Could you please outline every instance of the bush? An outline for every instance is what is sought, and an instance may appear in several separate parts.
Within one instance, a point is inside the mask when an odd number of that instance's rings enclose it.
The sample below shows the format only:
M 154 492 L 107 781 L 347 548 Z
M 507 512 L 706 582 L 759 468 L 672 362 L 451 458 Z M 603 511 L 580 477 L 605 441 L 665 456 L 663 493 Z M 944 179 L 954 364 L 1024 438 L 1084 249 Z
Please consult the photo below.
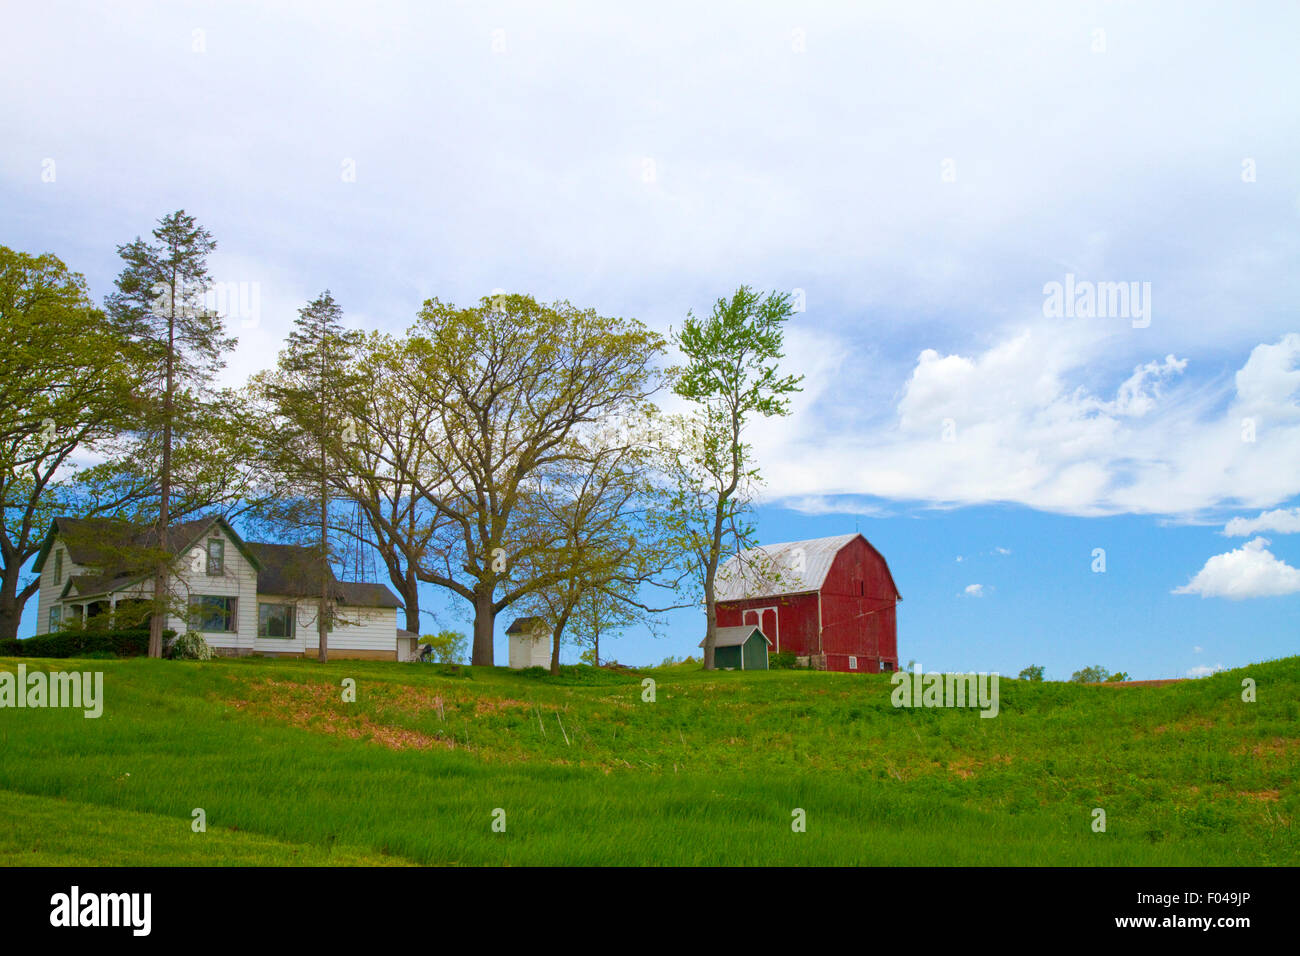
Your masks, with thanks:
M 1125 672 L 1116 672 L 1112 674 L 1108 669 L 1100 665 L 1096 665 L 1077 671 L 1071 676 L 1070 681 L 1078 683 L 1102 683 L 1129 679 Z
M 1032 665 L 1022 670 L 1019 674 L 1018 679 L 1035 682 L 1042 682 L 1044 679 L 1044 668 L 1040 665 Z
M 94 656 L 132 657 L 146 655 L 148 651 L 149 635 L 147 630 L 133 629 L 101 632 L 71 630 L 39 635 L 28 639 L 0 641 L 0 656 L 58 658 Z M 176 636 L 174 631 L 164 631 L 164 644 Z
M 794 669 L 796 666 L 796 655 L 792 652 L 777 652 L 769 655 L 769 669 Z
M 213 656 L 212 650 L 200 633 L 189 630 L 187 633 L 178 637 L 168 645 L 167 656 L 173 659 L 195 660 L 204 661 L 211 660 Z
M 467 655 L 468 638 L 463 634 L 445 628 L 437 634 L 420 636 L 419 644 L 426 644 L 432 646 L 432 655 L 438 663 L 449 664 L 460 664 Z

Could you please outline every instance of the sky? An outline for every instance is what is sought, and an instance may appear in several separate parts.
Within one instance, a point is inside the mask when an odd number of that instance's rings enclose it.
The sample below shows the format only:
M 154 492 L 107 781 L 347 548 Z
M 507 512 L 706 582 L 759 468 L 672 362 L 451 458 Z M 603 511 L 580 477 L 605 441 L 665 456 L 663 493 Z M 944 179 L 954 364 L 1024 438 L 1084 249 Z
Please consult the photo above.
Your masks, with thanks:
M 1141 678 L 1192 676 L 1295 653 L 1300 646 L 1300 77 L 1294 54 L 1300 11 L 1294 3 L 492 3 L 23 4 L 7 12 L 0 50 L 0 245 L 60 255 L 102 298 L 120 267 L 114 249 L 183 207 L 217 237 L 211 274 L 228 289 L 227 326 L 241 340 L 225 374 L 230 383 L 272 363 L 299 306 L 329 287 L 355 327 L 402 331 L 427 297 L 467 304 L 500 288 L 638 318 L 662 332 L 742 284 L 792 293 L 801 308 L 788 324 L 786 369 L 807 377 L 789 418 L 758 422 L 750 432 L 766 483 L 757 513 L 760 540 L 773 543 L 861 530 L 886 556 L 900 588 L 899 656 L 928 668 L 1015 672 L 1036 662 L 1054 679 L 1095 663 Z M 702 613 L 677 612 L 662 638 L 630 632 L 607 649 L 633 665 L 697 652 Z M 441 625 L 468 629 L 462 612 L 430 593 Z

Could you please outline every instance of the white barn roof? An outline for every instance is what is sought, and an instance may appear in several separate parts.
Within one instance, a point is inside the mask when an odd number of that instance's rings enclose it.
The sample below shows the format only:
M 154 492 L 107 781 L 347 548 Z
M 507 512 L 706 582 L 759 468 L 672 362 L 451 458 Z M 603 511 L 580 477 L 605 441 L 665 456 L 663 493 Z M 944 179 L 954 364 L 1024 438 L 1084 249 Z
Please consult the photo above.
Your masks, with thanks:
M 730 558 L 719 568 L 715 589 L 716 599 L 720 601 L 795 594 L 818 590 L 822 587 L 836 555 L 859 535 L 855 533 L 830 537 L 762 546 L 747 550 Z

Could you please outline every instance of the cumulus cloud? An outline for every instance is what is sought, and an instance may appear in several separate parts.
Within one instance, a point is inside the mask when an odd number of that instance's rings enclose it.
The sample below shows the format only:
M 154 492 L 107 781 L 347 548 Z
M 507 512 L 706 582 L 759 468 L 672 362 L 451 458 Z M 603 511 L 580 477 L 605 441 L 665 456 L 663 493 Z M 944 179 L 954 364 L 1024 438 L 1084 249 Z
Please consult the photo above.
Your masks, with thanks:
M 758 431 L 754 442 L 770 463 L 768 491 L 778 498 L 803 495 L 858 494 L 951 506 L 1007 502 L 1065 514 L 1191 514 L 1217 507 L 1267 507 L 1300 493 L 1300 371 L 1300 332 L 1254 347 L 1232 380 L 1203 373 L 1190 381 L 1191 360 L 1171 355 L 1139 363 L 1107 390 L 1104 371 L 1118 347 L 1133 347 L 1116 326 L 1099 321 L 1037 322 L 1008 330 L 985 349 L 971 354 L 943 354 L 931 347 L 922 351 L 897 392 L 891 415 L 869 427 L 830 428 L 819 418 L 819 406 L 806 406 L 783 429 L 786 442 L 770 445 Z M 822 382 L 826 402 L 844 402 L 843 393 Z
M 984 585 L 976 583 L 976 584 L 967 585 L 963 592 L 968 596 L 975 597 L 984 597 Z
M 1226 525 L 1223 534 L 1232 537 L 1243 537 L 1263 532 L 1288 533 L 1300 533 L 1300 508 L 1267 510 L 1253 518 L 1233 518 Z
M 1235 550 L 1209 558 L 1202 569 L 1186 584 L 1173 590 L 1173 594 L 1199 594 L 1203 597 L 1220 597 L 1236 600 L 1258 597 L 1285 595 L 1300 592 L 1300 570 L 1290 566 L 1267 550 L 1269 539 L 1257 537 Z
M 1226 669 L 1224 665 L 1220 663 L 1213 666 L 1199 665 L 1190 669 L 1186 673 L 1187 677 L 1192 678 L 1205 677 Z

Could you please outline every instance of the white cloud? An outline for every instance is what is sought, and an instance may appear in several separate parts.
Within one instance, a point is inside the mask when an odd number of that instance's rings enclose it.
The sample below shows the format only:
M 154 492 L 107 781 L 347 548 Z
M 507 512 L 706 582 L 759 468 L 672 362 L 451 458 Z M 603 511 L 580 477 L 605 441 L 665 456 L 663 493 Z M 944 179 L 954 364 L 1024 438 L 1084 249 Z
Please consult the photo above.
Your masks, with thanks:
M 1194 364 L 1172 355 L 1138 364 L 1108 392 L 1101 383 L 1117 349 L 1132 348 L 1134 331 L 1102 321 L 1037 321 L 1009 330 L 983 350 L 965 356 L 923 349 L 898 393 L 890 416 L 866 426 L 829 427 L 821 416 L 828 404 L 844 405 L 857 380 L 851 377 L 837 388 L 823 382 L 821 402 L 802 408 L 784 427 L 785 442 L 770 444 L 758 429 L 754 431 L 773 497 L 848 494 L 920 501 L 942 506 L 1010 502 L 1048 511 L 1085 515 L 1133 513 L 1186 515 L 1217 507 L 1265 507 L 1300 494 L 1300 387 L 1300 333 L 1288 333 L 1274 343 L 1255 346 L 1232 382 L 1186 378 Z M 1253 420 L 1254 440 L 1243 440 L 1243 420 Z
M 1190 678 L 1196 678 L 1208 676 L 1226 669 L 1224 665 L 1220 663 L 1213 666 L 1199 665 L 1190 669 L 1186 672 L 1186 676 Z
M 964 592 L 967 596 L 976 597 L 984 597 L 984 584 L 969 584 L 964 590 Z
M 1300 533 L 1300 507 L 1290 509 L 1277 509 L 1263 512 L 1254 518 L 1232 518 L 1225 527 L 1223 534 L 1232 537 L 1243 537 L 1263 532 L 1288 533 Z
M 1193 653 L 1199 654 L 1203 652 L 1204 648 L 1198 645 L 1193 647 Z
M 1011 554 L 1011 550 L 1007 548 L 998 546 L 1000 547 L 995 547 L 994 551 L 996 554 L 1005 556 Z
M 1222 597 L 1235 600 L 1257 597 L 1285 595 L 1300 592 L 1300 569 L 1291 567 L 1267 550 L 1268 538 L 1257 537 L 1235 550 L 1209 558 L 1202 569 L 1185 585 L 1172 590 L 1173 594 L 1199 594 L 1203 597 Z

